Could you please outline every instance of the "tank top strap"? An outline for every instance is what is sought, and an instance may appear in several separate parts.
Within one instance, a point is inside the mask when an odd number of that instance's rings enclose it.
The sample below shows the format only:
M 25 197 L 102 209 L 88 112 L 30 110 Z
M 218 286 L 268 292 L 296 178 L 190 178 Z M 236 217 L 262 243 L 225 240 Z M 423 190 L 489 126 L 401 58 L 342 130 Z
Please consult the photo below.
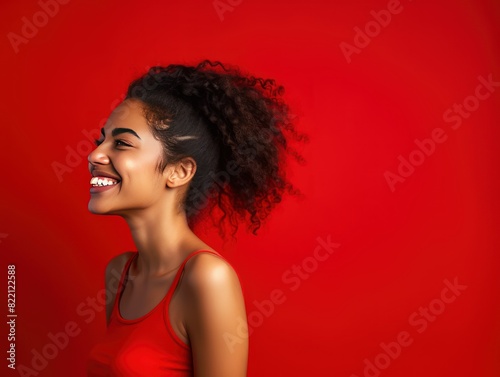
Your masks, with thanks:
M 138 252 L 134 252 L 130 258 L 127 261 L 122 271 L 114 301 L 113 309 L 113 313 L 116 309 L 117 311 L 118 302 L 125 285 L 125 280 L 127 276 L 128 278 L 128 273 L 130 266 L 134 259 L 138 256 Z
M 225 260 L 225 259 L 222 255 L 215 251 L 203 249 L 192 252 L 188 255 L 184 260 L 177 271 L 173 281 L 170 287 L 166 296 L 166 302 L 168 306 L 168 304 L 179 282 L 185 267 L 186 263 L 194 256 L 200 253 L 204 252 L 219 256 L 221 258 Z

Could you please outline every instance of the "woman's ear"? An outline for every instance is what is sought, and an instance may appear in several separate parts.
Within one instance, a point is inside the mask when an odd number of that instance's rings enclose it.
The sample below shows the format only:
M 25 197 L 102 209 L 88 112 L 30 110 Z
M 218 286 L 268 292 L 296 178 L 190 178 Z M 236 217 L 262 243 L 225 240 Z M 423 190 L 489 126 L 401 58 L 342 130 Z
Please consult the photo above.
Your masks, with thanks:
M 196 163 L 194 159 L 190 157 L 187 157 L 174 164 L 167 166 L 164 171 L 164 175 L 166 179 L 166 186 L 172 188 L 182 186 L 188 183 L 192 179 L 195 174 L 196 170 Z

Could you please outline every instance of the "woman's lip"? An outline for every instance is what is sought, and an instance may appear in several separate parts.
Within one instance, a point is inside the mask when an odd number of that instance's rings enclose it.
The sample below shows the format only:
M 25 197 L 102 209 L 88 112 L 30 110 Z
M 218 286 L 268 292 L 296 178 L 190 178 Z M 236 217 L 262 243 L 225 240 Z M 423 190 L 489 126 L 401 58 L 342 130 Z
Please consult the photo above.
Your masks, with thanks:
M 94 177 L 98 176 L 103 177 L 105 177 L 113 179 L 117 181 L 120 181 L 119 177 L 101 170 L 95 169 L 96 170 L 92 170 L 91 175 Z
M 90 188 L 90 192 L 91 194 L 96 193 L 98 193 L 109 190 L 120 184 L 118 183 L 116 184 L 104 186 L 93 186 Z

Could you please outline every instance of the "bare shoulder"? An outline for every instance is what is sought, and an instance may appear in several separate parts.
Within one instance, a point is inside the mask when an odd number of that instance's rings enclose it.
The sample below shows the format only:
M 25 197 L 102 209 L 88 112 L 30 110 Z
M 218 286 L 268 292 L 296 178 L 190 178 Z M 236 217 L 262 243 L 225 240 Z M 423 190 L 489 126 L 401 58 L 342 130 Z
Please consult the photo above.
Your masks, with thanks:
M 239 285 L 238 275 L 232 265 L 225 259 L 217 255 L 210 253 L 199 253 L 189 259 L 185 266 L 183 279 L 185 285 L 191 289 L 199 289 L 204 287 L 208 288 L 226 284 Z
M 210 253 L 199 253 L 189 259 L 184 268 L 183 285 L 184 292 L 189 299 L 186 304 L 187 306 L 187 325 L 200 320 L 198 313 L 203 313 L 207 314 L 211 312 L 215 313 L 223 306 L 228 314 L 233 310 L 239 314 L 244 314 L 244 302 L 242 289 L 238 275 L 234 268 L 228 261 L 221 257 Z

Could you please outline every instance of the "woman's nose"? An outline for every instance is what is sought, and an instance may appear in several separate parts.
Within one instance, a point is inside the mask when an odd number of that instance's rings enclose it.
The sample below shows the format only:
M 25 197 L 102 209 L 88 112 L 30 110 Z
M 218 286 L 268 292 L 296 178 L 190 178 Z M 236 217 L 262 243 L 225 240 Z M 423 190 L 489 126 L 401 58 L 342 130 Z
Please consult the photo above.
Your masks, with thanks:
M 91 152 L 88 156 L 88 162 L 91 164 L 108 164 L 109 162 L 109 158 L 102 148 L 98 147 Z

